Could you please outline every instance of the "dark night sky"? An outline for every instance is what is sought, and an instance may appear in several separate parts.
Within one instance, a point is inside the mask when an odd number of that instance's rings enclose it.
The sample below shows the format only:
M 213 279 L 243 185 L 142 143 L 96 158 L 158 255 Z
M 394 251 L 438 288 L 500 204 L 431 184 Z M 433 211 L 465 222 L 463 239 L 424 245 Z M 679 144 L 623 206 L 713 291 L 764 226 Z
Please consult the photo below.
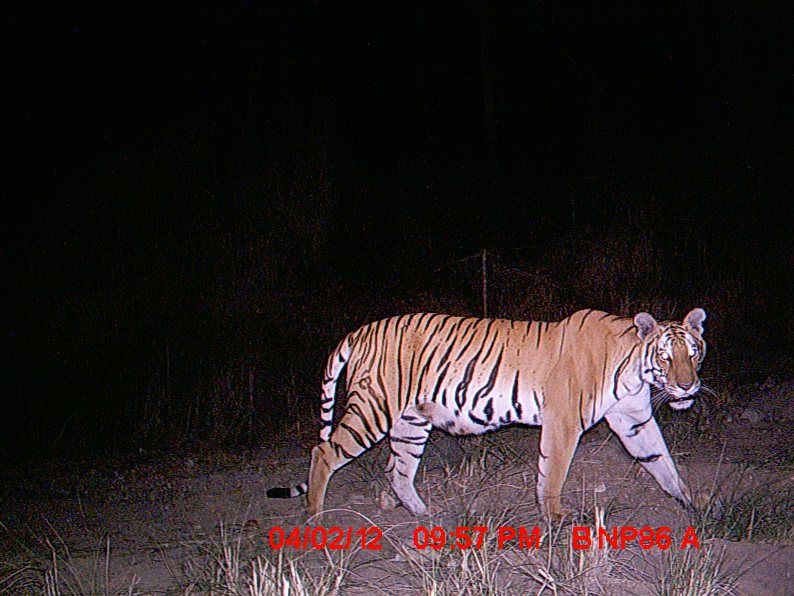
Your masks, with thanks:
M 67 204 L 62 181 L 85 169 L 75 186 L 111 176 L 135 175 L 134 165 L 190 137 L 205 147 L 201 168 L 212 171 L 217 185 L 241 176 L 228 161 L 239 158 L 241 137 L 258 135 L 281 148 L 308 142 L 311 132 L 327 125 L 334 145 L 334 175 L 343 208 L 356 188 L 398 180 L 410 207 L 431 208 L 420 190 L 429 183 L 468 186 L 487 178 L 480 42 L 483 23 L 478 3 L 461 3 L 456 10 L 423 7 L 423 3 L 385 6 L 366 2 L 340 9 L 328 3 L 289 9 L 289 3 L 228 2 L 197 10 L 180 4 L 144 9 L 136 4 L 44 9 L 33 2 L 6 14 L 12 57 L 6 70 L 11 90 L 14 191 L 39 195 L 41 203 Z M 789 86 L 792 78 L 791 9 L 741 7 L 613 9 L 494 3 L 486 8 L 484 26 L 490 42 L 489 66 L 494 103 L 499 174 L 512 188 L 536 190 L 538 198 L 500 193 L 461 207 L 520 232 L 526 212 L 558 209 L 551 195 L 583 186 L 587 177 L 648 178 L 648 184 L 672 184 L 676 189 L 708 185 L 707 178 L 757 185 L 785 175 L 791 154 Z M 455 214 L 465 228 L 466 215 Z
M 39 378 L 40 393 L 68 377 L 75 388 L 103 355 L 123 362 L 126 351 L 140 353 L 222 311 L 235 311 L 247 299 L 234 274 L 259 261 L 292 280 L 296 294 L 341 280 L 378 284 L 488 247 L 523 265 L 540 261 L 547 247 L 571 232 L 596 238 L 620 225 L 654 229 L 667 246 L 690 241 L 696 232 L 712 255 L 723 255 L 725 270 L 756 267 L 772 276 L 770 305 L 789 301 L 787 268 L 792 264 L 787 219 L 791 194 L 794 9 L 771 3 L 713 4 L 682 8 L 657 3 L 630 8 L 529 3 L 276 3 L 248 2 L 77 5 L 20 3 L 3 11 L 6 39 L 3 93 L 7 107 L 2 218 L 9 228 L 0 244 L 0 261 L 10 304 L 5 333 L 12 356 L 11 401 L 16 404 L 31 377 Z M 485 114 L 488 95 L 494 112 L 491 145 Z M 107 392 L 109 372 L 95 382 Z M 489 145 L 497 161 L 489 168 Z

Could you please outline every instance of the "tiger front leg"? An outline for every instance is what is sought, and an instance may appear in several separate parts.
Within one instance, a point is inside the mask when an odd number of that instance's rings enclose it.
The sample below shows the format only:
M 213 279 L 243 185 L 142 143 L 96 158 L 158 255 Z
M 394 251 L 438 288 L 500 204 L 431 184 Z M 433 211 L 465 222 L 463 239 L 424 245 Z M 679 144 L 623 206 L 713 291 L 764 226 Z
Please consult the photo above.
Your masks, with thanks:
M 681 479 L 658 426 L 649 409 L 640 413 L 631 414 L 625 413 L 611 413 L 606 415 L 609 426 L 620 438 L 630 455 L 636 459 L 656 480 L 663 490 L 673 497 L 686 507 L 693 508 L 690 490 Z
M 568 474 L 569 468 L 581 434 L 578 422 L 567 424 L 563 418 L 551 415 L 546 415 L 542 426 L 538 467 L 537 498 L 543 514 L 554 519 L 559 519 L 571 513 L 562 507 L 561 497 L 563 486 Z

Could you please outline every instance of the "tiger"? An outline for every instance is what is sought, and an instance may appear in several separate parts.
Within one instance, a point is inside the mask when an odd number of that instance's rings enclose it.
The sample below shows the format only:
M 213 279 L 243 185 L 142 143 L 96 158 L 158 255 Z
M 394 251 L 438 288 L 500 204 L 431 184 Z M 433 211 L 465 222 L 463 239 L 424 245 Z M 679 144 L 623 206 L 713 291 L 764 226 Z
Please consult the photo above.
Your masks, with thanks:
M 266 491 L 269 498 L 289 498 L 308 493 L 308 515 L 317 516 L 322 513 L 329 480 L 333 473 L 388 436 L 391 456 L 385 469 L 392 488 L 402 505 L 416 516 L 428 512 L 416 489 L 413 481 L 432 427 L 457 435 L 477 435 L 516 423 L 541 427 L 536 492 L 541 513 L 558 520 L 571 512 L 562 508 L 561 493 L 581 434 L 605 417 L 611 430 L 619 437 L 629 454 L 653 476 L 662 489 L 685 507 L 693 508 L 692 493 L 681 479 L 653 414 L 651 388 L 657 388 L 675 411 L 690 408 L 701 385 L 698 373 L 707 349 L 702 337 L 706 311 L 695 307 L 679 322 L 658 322 L 644 311 L 629 319 L 593 309 L 581 310 L 558 322 L 508 320 L 419 313 L 388 318 L 362 326 L 346 336 L 326 360 L 320 403 L 320 442 L 312 449 L 308 481 L 291 488 L 276 487 Z M 337 426 L 333 424 L 337 384 L 344 370 L 346 374 L 347 404 Z

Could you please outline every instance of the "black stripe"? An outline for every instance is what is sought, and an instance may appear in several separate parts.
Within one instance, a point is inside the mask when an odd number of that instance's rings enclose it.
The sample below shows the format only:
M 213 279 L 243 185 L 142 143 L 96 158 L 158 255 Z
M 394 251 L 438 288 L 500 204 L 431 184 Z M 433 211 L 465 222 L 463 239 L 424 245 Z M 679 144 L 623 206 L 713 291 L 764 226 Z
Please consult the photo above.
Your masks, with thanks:
M 483 361 L 487 360 L 494 346 L 499 338 L 499 330 L 497 329 L 492 338 L 488 348 L 483 356 Z M 484 344 L 488 337 L 491 332 L 492 327 L 495 322 L 494 320 L 489 321 L 489 322 L 485 332 L 485 336 L 483 342 Z
M 401 437 L 389 436 L 390 441 L 400 443 L 415 445 L 422 445 L 427 441 L 427 436 L 413 437 Z
M 341 427 L 348 431 L 351 436 L 356 443 L 365 450 L 368 449 L 368 445 L 365 442 L 364 437 L 362 437 L 360 433 L 347 424 L 345 423 L 340 423 L 340 427 Z
M 284 499 L 288 498 L 292 498 L 291 489 L 284 487 L 274 487 L 266 491 L 266 496 L 269 498 Z
M 637 462 L 642 463 L 650 463 L 655 461 L 661 458 L 663 454 L 652 454 L 647 456 L 639 456 L 635 458 Z
M 465 402 L 466 398 L 466 392 L 473 376 L 473 372 L 479 356 L 479 351 L 468 363 L 465 370 L 463 379 L 456 389 L 455 392 L 455 401 L 458 407 L 461 408 Z
M 493 389 L 503 354 L 504 347 L 502 347 L 498 356 L 495 364 L 492 369 L 485 386 L 484 386 L 475 393 L 472 403 L 472 408 L 474 408 L 478 402 L 479 399 L 488 395 Z
M 402 358 L 403 350 L 402 348 L 405 332 L 401 331 L 399 335 L 396 352 L 397 370 L 397 394 L 396 396 L 400 410 L 402 410 L 404 405 L 402 401 L 403 397 L 402 388 Z
M 416 385 L 419 392 L 422 388 L 422 383 L 425 376 L 429 368 L 432 361 L 434 355 L 438 348 L 438 343 L 427 358 L 424 365 L 420 370 Z M 424 353 L 424 348 L 423 351 L 420 355 L 420 361 L 422 360 Z
M 635 431 L 633 432 L 627 433 L 627 437 L 633 437 L 638 434 L 641 427 L 650 422 L 653 418 L 653 413 L 651 413 L 650 417 L 644 421 L 633 425 L 630 427 L 630 431 Z
M 410 364 L 409 365 L 408 377 L 406 387 L 406 393 L 411 394 L 414 386 L 413 381 L 414 366 L 416 358 L 416 351 L 412 351 Z
M 582 318 L 579 325 L 579 330 L 581 330 L 588 316 L 594 312 L 594 309 L 589 309 L 588 311 Z
M 620 398 L 617 396 L 618 380 L 624 369 L 627 364 L 631 358 L 633 353 L 637 346 L 636 345 L 632 347 L 629 353 L 619 364 L 614 374 L 613 379 L 613 396 L 618 402 Z
M 379 413 L 383 411 L 377 399 L 370 397 L 370 399 L 366 402 L 369 407 L 373 421 L 379 431 L 376 436 L 373 432 L 373 441 L 379 440 L 389 429 L 389 427 L 384 428 Z
M 636 328 L 634 324 L 632 323 L 628 328 L 621 333 L 618 337 L 622 337 L 633 330 L 637 329 Z
M 444 354 L 441 358 L 438 365 L 437 366 L 436 371 L 440 370 L 442 366 L 446 363 L 449 357 L 450 353 L 454 346 L 454 342 L 450 342 L 449 346 Z
M 477 329 L 475 328 L 466 342 L 462 349 L 460 350 L 455 358 L 456 360 L 460 359 L 465 352 L 469 347 L 477 335 Z
M 434 389 L 433 393 L 431 397 L 431 401 L 435 402 L 440 388 L 443 381 L 449 369 L 451 363 L 448 363 L 437 379 L 436 385 Z
M 446 336 L 445 341 L 449 341 L 453 336 L 457 336 L 460 329 L 465 321 L 470 320 L 462 318 L 458 320 L 457 324 L 451 327 Z
M 423 332 L 426 332 L 429 327 L 431 323 L 437 315 L 429 313 L 426 314 L 430 314 L 429 315 L 424 327 Z
M 409 421 L 406 419 L 410 425 L 421 428 L 424 428 L 426 427 L 431 424 L 426 420 L 421 420 Z
M 483 411 L 485 415 L 488 422 L 491 422 L 494 413 L 493 404 L 493 398 L 490 398 L 487 403 Z
M 489 426 L 487 422 L 475 416 L 470 412 L 469 412 L 468 416 L 472 421 L 481 426 L 485 427 Z
M 387 420 L 388 429 L 392 427 L 392 419 L 388 404 L 388 395 L 386 392 L 386 383 L 383 374 L 382 366 L 378 365 L 376 369 L 376 380 L 381 393 L 380 398 L 384 400 L 382 408 Z M 372 398 L 375 398 L 374 394 Z
M 371 440 L 369 441 L 374 443 L 376 439 L 376 435 L 370 425 L 368 418 L 359 404 L 350 404 L 346 413 L 351 413 L 356 415 L 361 421 L 364 428 L 365 437 Z
M 340 457 L 340 451 L 345 459 L 351 460 L 356 458 L 357 456 L 350 453 L 344 449 L 341 444 L 336 443 L 332 443 L 337 457 Z M 324 461 L 326 460 L 321 460 Z M 330 470 L 330 465 L 329 468 Z
M 518 397 L 519 375 L 519 371 L 516 371 L 512 391 L 512 404 L 516 414 L 517 419 L 521 420 L 522 414 L 522 407 L 519 401 Z
M 383 428 L 384 435 L 392 426 L 392 421 L 390 413 L 387 404 L 374 396 L 371 397 L 371 402 L 378 407 L 378 410 L 382 413 L 386 420 L 386 424 L 384 429 L 379 423 L 379 428 Z M 374 406 L 373 409 L 374 412 Z
M 453 318 L 453 316 L 451 315 L 439 315 L 443 318 L 442 319 L 437 327 L 439 331 L 445 326 L 447 322 Z

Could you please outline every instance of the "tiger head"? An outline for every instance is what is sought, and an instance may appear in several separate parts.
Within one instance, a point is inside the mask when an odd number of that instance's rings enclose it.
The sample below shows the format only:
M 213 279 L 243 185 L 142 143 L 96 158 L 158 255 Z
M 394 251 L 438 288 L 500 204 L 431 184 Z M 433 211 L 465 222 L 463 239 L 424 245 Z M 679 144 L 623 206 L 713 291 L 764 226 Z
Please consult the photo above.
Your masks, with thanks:
M 670 407 L 677 410 L 689 408 L 694 400 L 690 398 L 702 387 L 697 373 L 706 353 L 706 345 L 702 338 L 704 321 L 706 317 L 705 310 L 696 307 L 688 313 L 681 323 L 673 322 L 657 322 L 650 314 L 642 312 L 633 317 L 639 338 L 643 341 L 643 360 L 641 372 L 642 380 L 663 391 L 669 398 Z

